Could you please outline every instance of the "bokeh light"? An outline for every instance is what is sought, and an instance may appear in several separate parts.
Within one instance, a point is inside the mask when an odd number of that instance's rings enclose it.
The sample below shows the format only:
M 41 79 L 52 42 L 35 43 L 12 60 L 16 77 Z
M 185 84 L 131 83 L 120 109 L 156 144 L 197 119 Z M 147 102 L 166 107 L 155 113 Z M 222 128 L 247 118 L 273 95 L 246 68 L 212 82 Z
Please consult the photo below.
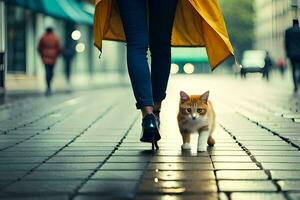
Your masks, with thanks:
M 194 65 L 190 63 L 186 63 L 188 64 L 185 64 L 183 69 L 185 73 L 190 74 L 192 74 L 194 71 Z
M 179 66 L 177 64 L 173 63 L 171 65 L 171 74 L 177 74 L 179 71 Z
M 71 35 L 72 39 L 76 41 L 80 39 L 81 37 L 81 32 L 78 30 L 74 30 Z
M 76 51 L 79 53 L 81 53 L 85 51 L 85 45 L 82 43 L 78 43 L 76 46 Z

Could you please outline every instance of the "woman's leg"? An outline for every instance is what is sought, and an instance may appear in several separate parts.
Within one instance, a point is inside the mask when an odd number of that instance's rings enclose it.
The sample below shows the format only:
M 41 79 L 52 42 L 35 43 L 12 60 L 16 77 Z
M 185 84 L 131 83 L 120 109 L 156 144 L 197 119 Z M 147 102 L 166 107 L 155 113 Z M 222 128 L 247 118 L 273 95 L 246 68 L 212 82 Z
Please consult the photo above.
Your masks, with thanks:
M 149 0 L 149 7 L 150 11 L 149 20 L 150 45 L 151 57 L 152 60 L 151 65 L 151 69 L 152 89 L 153 99 L 155 103 L 155 109 L 160 109 L 160 104 L 162 100 L 166 98 L 166 91 L 170 72 L 171 62 L 171 38 L 174 19 L 178 0 Z
M 127 43 L 127 60 L 128 70 L 136 101 L 136 108 L 139 109 L 151 106 L 152 110 L 153 103 L 152 92 L 151 79 L 150 72 L 147 60 L 147 53 L 149 42 L 149 38 L 147 20 L 147 9 L 146 0 L 117 0 L 118 5 L 126 37 Z

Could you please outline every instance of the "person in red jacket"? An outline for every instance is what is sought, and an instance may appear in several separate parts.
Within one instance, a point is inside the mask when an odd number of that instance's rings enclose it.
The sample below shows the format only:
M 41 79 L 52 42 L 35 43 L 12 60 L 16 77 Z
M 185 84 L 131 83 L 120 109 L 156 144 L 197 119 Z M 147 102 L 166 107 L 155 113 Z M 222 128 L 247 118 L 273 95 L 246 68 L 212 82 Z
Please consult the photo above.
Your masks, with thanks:
M 46 32 L 41 38 L 38 45 L 38 51 L 45 66 L 46 77 L 46 81 L 47 85 L 46 95 L 50 95 L 51 93 L 51 83 L 53 76 L 54 67 L 57 59 L 61 52 L 61 47 L 59 39 L 53 32 L 53 29 L 50 27 L 46 29 Z

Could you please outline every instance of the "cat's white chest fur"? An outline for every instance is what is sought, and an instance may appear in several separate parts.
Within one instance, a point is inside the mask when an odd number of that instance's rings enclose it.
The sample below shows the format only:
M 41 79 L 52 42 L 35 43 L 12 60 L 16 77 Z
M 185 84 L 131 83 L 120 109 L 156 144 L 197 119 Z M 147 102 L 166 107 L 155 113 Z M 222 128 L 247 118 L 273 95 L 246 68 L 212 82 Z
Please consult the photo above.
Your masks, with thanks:
M 185 130 L 189 130 L 189 132 L 194 133 L 196 132 L 201 128 L 209 125 L 208 120 L 206 116 L 200 118 L 192 119 L 192 117 L 189 117 L 189 116 L 185 118 L 186 122 L 185 120 L 186 123 L 182 124 L 182 128 L 187 129 Z
M 181 127 L 187 130 L 191 133 L 197 133 L 199 129 L 203 128 L 204 127 L 209 126 L 209 122 L 207 116 L 204 116 L 199 118 L 193 119 L 193 118 L 188 116 L 185 120 L 186 120 L 186 124 L 185 122 Z M 204 131 L 200 133 L 198 138 L 197 151 L 204 152 L 202 151 L 206 151 L 206 143 L 209 136 L 209 132 L 208 131 Z M 191 145 L 188 143 L 186 143 L 182 145 L 182 149 L 191 149 Z

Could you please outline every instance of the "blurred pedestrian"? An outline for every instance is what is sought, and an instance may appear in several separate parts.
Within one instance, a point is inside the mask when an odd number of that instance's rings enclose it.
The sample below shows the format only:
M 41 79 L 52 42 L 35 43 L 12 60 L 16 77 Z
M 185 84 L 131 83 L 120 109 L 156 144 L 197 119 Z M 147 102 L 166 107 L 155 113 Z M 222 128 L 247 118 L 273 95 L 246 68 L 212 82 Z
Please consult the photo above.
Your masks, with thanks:
M 263 77 L 267 79 L 268 81 L 269 79 L 269 73 L 273 65 L 273 62 L 270 55 L 268 51 L 266 51 L 266 55 L 264 59 L 264 64 L 265 62 L 263 69 Z
M 72 39 L 69 39 L 66 43 L 66 44 L 63 50 L 62 55 L 64 59 L 65 67 L 65 76 L 68 83 L 70 83 L 71 71 L 72 65 L 72 61 L 76 53 L 76 50 L 75 50 L 77 42 Z
M 285 48 L 287 57 L 289 58 L 292 66 L 293 79 L 294 85 L 294 92 L 297 93 L 299 88 L 298 89 L 300 82 L 300 31 L 299 22 L 296 18 L 294 21 L 293 19 L 293 25 L 292 27 L 287 29 L 285 33 Z
M 116 4 L 106 3 L 111 1 L 93 0 L 96 6 L 94 18 L 94 34 L 95 44 L 102 52 L 102 40 L 106 39 L 127 42 L 127 64 L 133 91 L 136 101 L 136 108 L 142 110 L 142 132 L 140 141 L 152 143 L 152 148 L 157 147 L 157 142 L 160 138 L 159 127 L 159 115 L 162 101 L 166 98 L 166 92 L 171 64 L 171 45 L 176 46 L 205 46 L 207 50 L 210 64 L 213 69 L 233 54 L 233 49 L 228 36 L 220 7 L 217 0 L 202 1 L 176 0 L 129 0 L 115 0 Z M 151 71 L 147 60 L 147 53 L 149 46 L 151 54 Z
M 233 72 L 235 76 L 239 75 L 241 71 L 241 65 L 236 62 L 232 64 L 232 68 L 231 66 Z
M 277 61 L 276 66 L 277 68 L 280 72 L 282 77 L 284 76 L 284 73 L 286 68 L 286 64 L 284 59 L 282 58 L 281 58 Z
M 51 93 L 51 84 L 53 77 L 55 64 L 58 56 L 60 55 L 61 49 L 59 38 L 54 34 L 53 29 L 54 28 L 48 27 L 46 30 L 46 32 L 41 38 L 38 45 L 38 51 L 40 55 L 45 66 L 46 78 L 47 89 L 46 90 L 46 95 L 50 95 Z

